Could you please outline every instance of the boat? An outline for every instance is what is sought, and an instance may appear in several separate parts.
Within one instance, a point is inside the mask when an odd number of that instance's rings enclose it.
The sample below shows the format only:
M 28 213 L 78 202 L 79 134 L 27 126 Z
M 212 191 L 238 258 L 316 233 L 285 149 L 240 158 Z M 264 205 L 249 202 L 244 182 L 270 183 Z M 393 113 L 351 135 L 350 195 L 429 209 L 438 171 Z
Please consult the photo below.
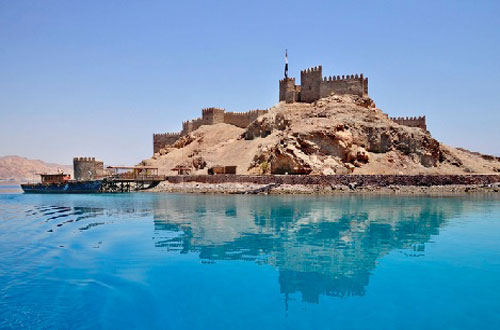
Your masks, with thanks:
M 71 180 L 71 175 L 62 173 L 54 174 L 47 174 L 39 174 L 41 177 L 41 183 L 25 183 L 21 184 L 21 187 L 25 193 L 96 193 L 100 192 L 102 184 L 102 180 Z

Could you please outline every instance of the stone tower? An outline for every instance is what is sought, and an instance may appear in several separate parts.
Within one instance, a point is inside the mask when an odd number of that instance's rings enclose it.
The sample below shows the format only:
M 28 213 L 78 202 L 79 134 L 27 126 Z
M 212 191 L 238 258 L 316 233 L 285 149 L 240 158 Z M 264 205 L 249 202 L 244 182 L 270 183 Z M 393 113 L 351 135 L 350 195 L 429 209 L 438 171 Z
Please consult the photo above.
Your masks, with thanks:
M 93 180 L 104 177 L 104 169 L 103 162 L 95 159 L 94 157 L 73 157 L 73 162 L 74 176 L 75 180 Z
M 320 98 L 320 91 L 322 80 L 322 66 L 318 66 L 316 67 L 307 69 L 301 71 L 301 84 L 302 88 L 301 89 L 300 100 L 303 102 L 312 102 Z
M 285 78 L 279 81 L 279 101 L 286 101 L 287 103 L 291 103 L 299 101 L 300 86 L 295 85 L 295 78 Z

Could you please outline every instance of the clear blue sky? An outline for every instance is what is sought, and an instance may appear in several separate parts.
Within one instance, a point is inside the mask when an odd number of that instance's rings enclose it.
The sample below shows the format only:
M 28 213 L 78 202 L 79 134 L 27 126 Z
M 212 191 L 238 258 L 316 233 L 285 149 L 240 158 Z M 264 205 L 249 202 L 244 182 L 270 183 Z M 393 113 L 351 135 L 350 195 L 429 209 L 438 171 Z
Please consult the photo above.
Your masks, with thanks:
M 434 137 L 445 143 L 500 156 L 500 1 L 164 1 L 92 1 L 46 0 L 42 1 L 0 0 L 0 155 L 12 154 L 69 164 L 74 156 L 95 156 L 110 164 L 132 164 L 152 155 L 152 132 L 179 131 L 183 120 L 199 117 L 202 107 L 216 106 L 235 111 L 271 107 L 278 100 L 278 81 L 283 75 L 283 51 L 289 49 L 290 74 L 299 78 L 301 69 L 321 64 L 325 75 L 363 73 L 369 78 L 369 94 L 381 109 L 392 116 L 426 115 L 429 129 Z

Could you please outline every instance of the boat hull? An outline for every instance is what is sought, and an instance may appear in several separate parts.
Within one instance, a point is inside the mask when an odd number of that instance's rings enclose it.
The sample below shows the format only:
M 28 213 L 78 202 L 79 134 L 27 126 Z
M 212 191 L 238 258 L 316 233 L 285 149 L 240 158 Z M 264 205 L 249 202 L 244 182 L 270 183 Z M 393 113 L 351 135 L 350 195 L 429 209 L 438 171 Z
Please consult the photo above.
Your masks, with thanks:
M 21 187 L 25 193 L 55 193 L 53 194 L 62 193 L 76 193 L 80 194 L 85 193 L 99 193 L 103 182 L 99 180 L 94 181 L 71 181 L 63 183 L 43 184 L 39 183 L 35 184 L 21 184 Z

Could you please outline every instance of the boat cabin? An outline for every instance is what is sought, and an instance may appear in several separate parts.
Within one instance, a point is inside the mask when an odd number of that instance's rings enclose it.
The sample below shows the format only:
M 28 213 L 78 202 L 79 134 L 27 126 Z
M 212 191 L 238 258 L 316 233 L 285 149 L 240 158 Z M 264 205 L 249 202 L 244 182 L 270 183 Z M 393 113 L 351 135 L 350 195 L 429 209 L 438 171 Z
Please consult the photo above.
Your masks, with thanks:
M 41 180 L 42 184 L 47 184 L 64 183 L 70 180 L 72 175 L 63 173 L 59 173 L 57 174 L 38 174 L 41 176 Z

